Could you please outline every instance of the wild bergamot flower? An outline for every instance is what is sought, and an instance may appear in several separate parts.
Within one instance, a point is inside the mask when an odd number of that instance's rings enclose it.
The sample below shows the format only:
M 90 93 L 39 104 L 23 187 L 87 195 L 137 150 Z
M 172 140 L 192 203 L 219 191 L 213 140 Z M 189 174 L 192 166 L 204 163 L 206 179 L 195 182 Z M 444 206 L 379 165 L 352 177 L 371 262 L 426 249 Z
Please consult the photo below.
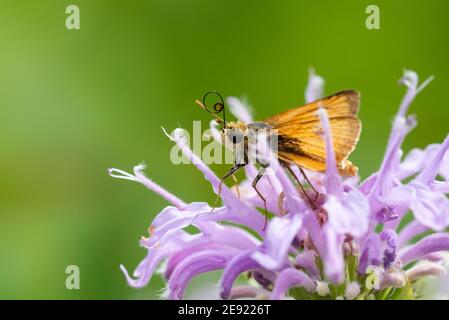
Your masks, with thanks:
M 396 116 L 380 169 L 360 183 L 359 177 L 343 178 L 338 175 L 327 114 L 323 108 L 318 111 L 326 143 L 326 173 L 307 172 L 320 195 L 316 200 L 317 211 L 310 209 L 284 170 L 279 167 L 274 174 L 262 178 L 258 187 L 267 197 L 267 209 L 274 215 L 264 230 L 264 216 L 257 210 L 263 208 L 263 203 L 251 187 L 251 183 L 258 171 L 252 164 L 245 167 L 247 179 L 240 184 L 240 198 L 234 191 L 223 185 L 220 195 L 224 205 L 211 212 L 211 206 L 204 202 L 186 203 L 143 175 L 144 165 L 135 166 L 133 175 L 117 169 L 109 169 L 110 176 L 138 182 L 165 198 L 171 204 L 158 214 L 149 228 L 149 237 L 140 239 L 140 245 L 147 249 L 147 255 L 134 272 L 134 278 L 121 266 L 129 285 L 142 288 L 150 281 L 158 266 L 163 264 L 163 275 L 167 281 L 167 296 L 172 299 L 182 299 L 190 280 L 196 275 L 214 270 L 224 270 L 218 288 L 222 299 L 242 298 L 353 299 L 412 299 L 421 297 L 414 286 L 415 281 L 428 275 L 440 275 L 444 272 L 443 257 L 439 252 L 449 250 L 449 233 L 443 232 L 449 225 L 449 157 L 446 152 L 449 147 L 449 136 L 440 144 L 433 144 L 424 149 L 414 149 L 403 159 L 401 145 L 406 136 L 416 125 L 415 118 L 406 114 L 409 106 L 417 94 L 430 82 L 431 77 L 419 86 L 417 73 L 406 71 L 401 81 L 408 89 Z M 171 138 L 211 184 L 217 194 L 221 180 L 190 149 L 181 129 L 176 129 Z M 311 73 L 305 99 L 309 102 L 321 98 L 324 80 L 320 77 Z M 234 97 L 227 100 L 237 118 L 249 122 L 251 117 L 244 105 Z M 249 274 L 247 285 L 234 285 L 235 280 L 242 274 Z M 191 225 L 196 227 L 197 233 L 189 233 L 185 229 Z M 215 136 L 220 137 L 213 121 L 211 125 Z M 420 241 L 413 242 L 414 238 L 423 235 Z

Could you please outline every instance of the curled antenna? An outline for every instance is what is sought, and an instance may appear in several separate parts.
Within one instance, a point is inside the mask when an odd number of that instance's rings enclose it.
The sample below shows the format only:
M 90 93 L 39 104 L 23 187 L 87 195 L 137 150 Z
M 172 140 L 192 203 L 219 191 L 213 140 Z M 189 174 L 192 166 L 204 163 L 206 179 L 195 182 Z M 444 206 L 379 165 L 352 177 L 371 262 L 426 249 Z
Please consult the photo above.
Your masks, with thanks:
M 203 97 L 202 102 L 196 100 L 196 103 L 199 105 L 205 110 L 214 116 L 218 122 L 223 124 L 226 125 L 225 114 L 225 107 L 224 100 L 220 93 L 216 91 L 208 91 Z M 215 103 L 213 106 L 213 110 L 209 109 L 206 104 L 206 101 L 207 97 L 211 94 L 213 94 L 219 97 L 220 101 Z M 217 115 L 221 112 L 223 113 L 223 118 L 221 118 Z

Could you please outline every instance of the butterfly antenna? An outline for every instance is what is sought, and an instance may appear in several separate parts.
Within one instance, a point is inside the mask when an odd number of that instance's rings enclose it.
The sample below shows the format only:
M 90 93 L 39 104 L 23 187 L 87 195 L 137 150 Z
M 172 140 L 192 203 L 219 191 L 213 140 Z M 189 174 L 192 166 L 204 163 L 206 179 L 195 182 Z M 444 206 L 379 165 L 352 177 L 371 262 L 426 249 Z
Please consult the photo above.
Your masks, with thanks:
M 227 123 L 225 115 L 225 105 L 224 100 L 220 93 L 216 91 L 209 91 L 203 96 L 202 103 L 198 100 L 195 101 L 197 104 L 209 113 L 213 115 L 219 123 L 222 123 L 225 127 Z M 215 95 L 219 98 L 219 101 L 214 104 L 212 111 L 211 109 L 207 107 L 206 101 L 207 97 L 212 94 Z M 218 116 L 219 112 L 223 114 L 223 118 L 222 118 Z

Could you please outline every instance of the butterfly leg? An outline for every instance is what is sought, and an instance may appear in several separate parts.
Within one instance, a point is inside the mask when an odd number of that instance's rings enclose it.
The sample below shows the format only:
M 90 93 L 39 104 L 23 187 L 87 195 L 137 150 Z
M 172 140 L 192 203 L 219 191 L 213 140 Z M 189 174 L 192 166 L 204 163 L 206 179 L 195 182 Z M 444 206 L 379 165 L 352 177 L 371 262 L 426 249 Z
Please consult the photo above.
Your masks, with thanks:
M 235 184 L 236 191 L 239 199 L 240 199 L 240 193 L 238 183 L 238 181 L 235 175 L 234 174 L 231 176 Z
M 317 210 L 317 208 L 314 202 L 309 196 L 301 183 L 296 175 L 291 168 L 290 165 L 284 162 L 283 164 L 284 166 L 294 178 L 300 187 L 302 192 L 308 200 L 309 204 L 313 210 Z
M 263 230 L 265 230 L 266 229 L 268 217 L 266 205 L 266 201 L 265 197 L 261 194 L 257 187 L 257 184 L 262 177 L 265 172 L 267 167 L 263 166 L 262 167 L 259 172 L 255 178 L 252 183 L 252 186 L 256 192 L 262 200 L 264 204 L 265 221 L 264 224 Z
M 220 183 L 218 189 L 218 193 L 216 199 L 212 208 L 211 212 L 216 208 L 218 201 L 221 195 L 221 191 L 223 183 L 223 181 L 230 177 L 230 176 L 234 176 L 235 178 L 234 174 L 241 168 L 245 166 L 245 164 L 235 164 L 229 171 L 229 172 L 227 173 L 221 178 Z
M 319 195 L 319 193 L 315 188 L 311 182 L 308 178 L 304 170 L 299 166 L 297 166 L 303 176 L 309 185 L 315 193 L 315 196 L 314 201 L 316 201 Z

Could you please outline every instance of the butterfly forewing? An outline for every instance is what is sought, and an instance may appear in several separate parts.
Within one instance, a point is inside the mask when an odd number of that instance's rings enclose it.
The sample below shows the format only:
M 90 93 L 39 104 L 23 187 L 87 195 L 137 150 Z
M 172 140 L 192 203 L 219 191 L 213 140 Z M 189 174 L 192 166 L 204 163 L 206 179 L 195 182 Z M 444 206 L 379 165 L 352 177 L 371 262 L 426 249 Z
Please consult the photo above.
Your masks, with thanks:
M 281 160 L 298 165 L 305 168 L 316 171 L 321 171 L 325 170 L 325 161 L 326 157 L 325 142 L 323 138 L 321 124 L 317 112 L 319 107 L 325 108 L 328 114 L 330 123 L 333 142 L 337 162 L 342 172 L 351 175 L 355 173 L 356 169 L 346 159 L 354 149 L 359 138 L 361 127 L 360 121 L 357 117 L 360 101 L 359 93 L 351 90 L 346 90 L 308 104 L 276 115 L 269 118 L 264 121 L 277 131 L 278 137 L 278 156 Z

